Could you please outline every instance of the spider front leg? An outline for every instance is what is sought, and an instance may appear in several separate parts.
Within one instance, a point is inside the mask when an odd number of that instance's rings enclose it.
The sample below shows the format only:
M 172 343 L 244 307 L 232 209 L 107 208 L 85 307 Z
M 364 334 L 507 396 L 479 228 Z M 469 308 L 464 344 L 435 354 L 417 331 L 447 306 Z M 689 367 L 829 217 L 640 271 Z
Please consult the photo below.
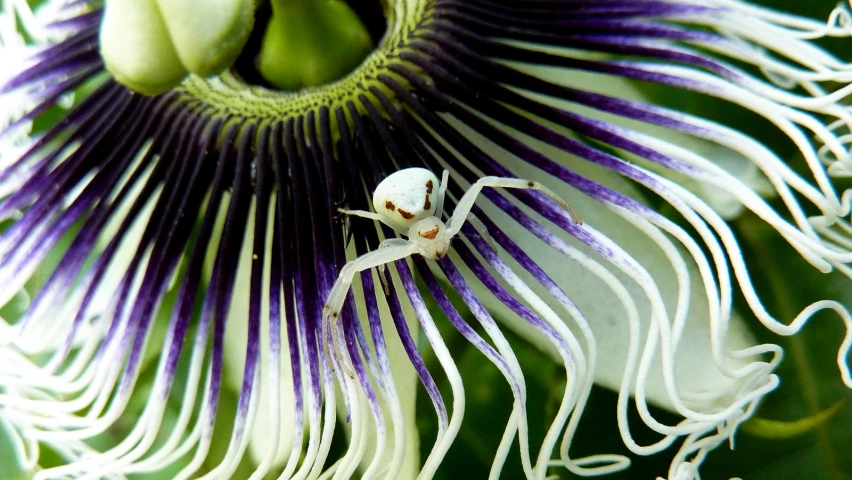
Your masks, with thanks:
M 467 216 L 467 220 L 474 228 L 484 239 L 488 244 L 492 250 L 497 251 L 496 245 L 493 240 L 487 228 L 483 222 L 477 217 L 472 213 Z
M 322 320 L 324 325 L 327 323 L 332 333 L 332 342 L 342 365 L 344 365 L 342 352 L 336 326 L 341 311 L 355 274 L 368 269 L 381 266 L 394 261 L 410 256 L 416 252 L 416 246 L 402 239 L 389 239 L 400 241 L 389 243 L 387 239 L 380 248 L 347 263 L 342 269 L 335 283 L 328 296 L 322 312 Z M 324 341 L 324 349 L 328 355 L 327 345 Z M 347 373 L 350 377 L 354 376 L 350 369 Z
M 328 295 L 323 311 L 323 317 L 326 321 L 330 317 L 333 321 L 338 317 L 355 274 L 368 269 L 381 266 L 396 260 L 410 256 L 416 252 L 416 247 L 408 241 L 401 239 L 390 239 L 383 242 L 379 248 L 347 263 L 342 269 L 335 284 Z
M 499 188 L 507 188 L 530 189 L 539 191 L 565 209 L 575 223 L 582 225 L 582 221 L 570 205 L 553 191 L 535 181 L 513 178 L 488 176 L 481 178 L 468 189 L 459 201 L 453 214 L 447 223 L 447 233 L 452 236 L 458 233 L 468 216 L 478 195 L 484 187 Z
M 377 267 L 380 280 L 382 282 L 383 290 L 386 296 L 390 295 L 389 286 L 389 282 L 386 275 L 387 269 L 387 262 Z M 381 242 L 378 249 L 386 248 L 392 246 L 406 246 L 409 244 L 408 240 L 397 238 L 390 238 Z

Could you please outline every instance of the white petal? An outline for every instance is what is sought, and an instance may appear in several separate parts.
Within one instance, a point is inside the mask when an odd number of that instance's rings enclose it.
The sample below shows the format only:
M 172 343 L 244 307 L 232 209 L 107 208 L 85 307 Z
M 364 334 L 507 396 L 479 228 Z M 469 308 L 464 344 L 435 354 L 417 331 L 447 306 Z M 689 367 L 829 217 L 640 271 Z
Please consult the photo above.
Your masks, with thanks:
M 530 233 L 507 215 L 486 202 L 478 202 L 498 225 L 520 245 L 566 292 L 587 318 L 594 333 L 600 354 L 595 374 L 595 383 L 619 391 L 627 357 L 629 339 L 625 309 L 607 286 L 585 268 L 542 244 Z M 664 297 L 667 309 L 674 311 L 678 293 L 675 275 L 664 253 L 657 244 L 601 204 L 552 177 L 546 177 L 534 167 L 496 148 L 484 148 L 487 152 L 521 178 L 537 179 L 569 202 L 585 222 L 597 229 L 639 261 L 652 275 Z M 692 304 L 681 344 L 689 346 L 678 350 L 676 360 L 678 385 L 683 391 L 731 390 L 738 384 L 719 369 L 713 359 L 708 331 L 710 325 L 704 292 L 696 266 L 685 256 L 692 281 Z M 618 175 L 593 166 L 554 148 L 539 145 L 538 150 L 583 175 L 636 199 L 643 197 L 632 184 Z M 526 338 L 558 358 L 549 343 L 478 285 L 480 296 L 491 310 L 519 335 Z M 637 302 L 644 338 L 649 328 L 650 311 L 642 287 L 618 272 L 614 272 Z M 648 382 L 647 396 L 649 400 L 665 408 L 672 408 L 660 374 L 660 367 L 656 365 Z M 728 338 L 728 348 L 739 349 L 756 344 L 738 316 L 734 315 Z M 594 256 L 591 251 L 566 235 L 561 234 L 569 243 Z M 518 267 L 519 274 L 533 287 L 538 284 Z M 535 291 L 545 299 L 549 295 L 540 287 Z M 577 331 L 573 321 L 568 321 L 573 331 Z M 479 147 L 488 147 L 483 141 Z
M 400 480 L 416 479 L 420 469 L 419 433 L 416 421 L 416 394 L 420 381 L 408 357 L 396 332 L 389 310 L 383 301 L 379 301 L 379 310 L 381 314 L 383 330 L 397 395 L 401 408 L 404 421 L 404 425 L 395 425 L 389 413 L 388 406 L 383 402 L 385 422 L 389 430 L 403 427 L 405 434 L 405 455 L 402 468 L 397 477 Z M 367 468 L 374 456 L 377 437 L 376 428 L 369 428 L 366 434 L 367 449 L 363 457 L 361 468 Z M 420 328 L 412 309 L 408 302 L 403 302 L 403 308 L 407 321 L 408 327 L 413 338 L 418 338 Z M 394 439 L 393 433 L 389 431 L 381 466 L 389 464 L 394 451 L 393 445 Z M 358 314 L 365 332 L 370 337 L 365 305 L 358 304 Z M 363 290 L 360 282 L 354 282 L 352 288 L 355 298 L 362 298 Z M 345 417 L 342 400 L 338 411 L 341 418 Z M 348 435 L 350 434 L 351 424 L 344 424 Z M 374 275 L 375 285 L 380 285 L 378 277 Z M 362 402 L 363 407 L 367 408 L 366 402 Z M 351 250 L 355 250 L 353 244 Z
M 276 397 L 268 380 L 271 365 L 269 336 L 270 332 L 270 320 L 268 295 L 264 291 L 261 311 L 260 350 L 258 403 L 254 421 L 250 427 L 249 455 L 254 466 L 262 464 L 265 458 L 270 457 L 267 461 L 273 469 L 282 467 L 287 461 L 291 448 L 295 409 L 294 387 L 285 326 L 287 321 L 295 320 L 282 317 L 282 331 L 278 391 Z M 254 221 L 254 206 L 253 202 L 240 259 L 231 306 L 226 325 L 224 348 L 224 386 L 237 394 L 242 385 L 246 356 L 246 347 L 248 339 L 248 317 L 250 294 Z M 217 221 L 216 232 L 223 228 L 224 215 L 220 215 Z M 267 256 L 264 270 L 268 272 L 271 257 Z M 271 240 L 271 228 L 267 242 Z
M 733 175 L 754 191 L 765 197 L 775 196 L 772 185 L 755 163 L 737 152 L 718 144 L 666 128 L 655 126 L 643 121 L 634 120 L 587 107 L 547 97 L 543 97 L 544 102 L 596 119 L 602 120 L 653 136 L 667 143 L 685 148 L 710 160 L 715 164 Z M 637 88 L 636 83 L 621 77 L 578 71 L 566 72 L 540 67 L 519 66 L 523 70 L 542 78 L 582 90 L 624 99 L 654 104 Z M 729 192 L 699 182 L 664 168 L 660 168 L 635 155 L 624 152 L 624 158 L 637 163 L 677 182 L 699 196 L 724 218 L 728 219 L 736 217 L 744 211 L 742 204 Z

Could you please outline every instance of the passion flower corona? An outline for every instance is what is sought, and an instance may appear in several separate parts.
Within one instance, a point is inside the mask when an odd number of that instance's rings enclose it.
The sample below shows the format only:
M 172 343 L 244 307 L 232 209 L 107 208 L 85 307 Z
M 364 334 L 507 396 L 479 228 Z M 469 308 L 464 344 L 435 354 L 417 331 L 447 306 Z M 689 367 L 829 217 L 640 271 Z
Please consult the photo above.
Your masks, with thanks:
M 667 454 L 668 479 L 695 478 L 709 451 L 732 441 L 738 428 L 778 384 L 783 349 L 771 338 L 795 335 L 818 312 L 830 311 L 846 328 L 835 354 L 841 380 L 849 387 L 852 320 L 840 294 L 820 293 L 803 310 L 776 309 L 751 279 L 757 268 L 743 248 L 742 217 L 779 242 L 788 262 L 809 262 L 816 271 L 852 277 L 851 174 L 852 64 L 829 53 L 830 39 L 849 47 L 852 17 L 842 5 L 821 22 L 735 0 L 44 0 L 33 12 L 25 0 L 3 0 L 0 20 L 0 442 L 5 474 L 36 479 L 434 478 L 459 446 L 466 409 L 484 408 L 476 387 L 504 387 L 506 411 L 488 416 L 502 434 L 474 433 L 489 478 L 603 475 L 631 468 L 631 458 Z M 443 256 L 397 256 L 379 272 L 364 267 L 333 299 L 342 309 L 334 322 L 323 321 L 323 308 L 346 262 L 374 255 L 382 241 L 413 245 L 368 213 L 391 207 L 370 204 L 379 182 L 410 167 L 450 176 L 441 183 L 439 228 L 453 211 L 465 212 Z M 618 393 L 608 413 L 625 450 L 590 451 L 579 428 L 595 384 Z M 478 376 L 462 363 L 468 351 L 478 351 L 500 376 Z M 499 177 L 492 186 L 539 185 L 550 188 L 491 189 L 464 198 L 470 186 Z M 530 381 L 547 371 L 547 399 L 532 393 Z M 733 116 L 771 130 L 772 146 Z M 545 352 L 535 362 L 520 354 L 521 343 Z M 791 273 L 780 267 L 764 273 L 782 281 Z

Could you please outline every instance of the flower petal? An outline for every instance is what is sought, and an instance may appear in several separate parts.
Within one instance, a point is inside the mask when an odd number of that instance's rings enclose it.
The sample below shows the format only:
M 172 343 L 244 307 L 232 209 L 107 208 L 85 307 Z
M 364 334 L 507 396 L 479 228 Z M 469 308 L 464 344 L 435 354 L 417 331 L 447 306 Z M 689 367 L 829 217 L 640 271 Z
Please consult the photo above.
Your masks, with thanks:
M 552 249 L 540 248 L 538 239 L 522 226 L 509 221 L 507 214 L 489 206 L 483 206 L 484 210 L 555 280 L 577 304 L 587 317 L 593 320 L 590 324 L 602 354 L 595 375 L 596 383 L 619 391 L 628 357 L 630 334 L 625 320 L 629 313 L 603 280 L 579 263 L 565 260 L 562 253 Z M 667 307 L 674 310 L 680 293 L 670 261 L 658 244 L 604 206 L 570 187 L 554 182 L 553 189 L 564 198 L 605 236 L 617 244 L 644 266 L 655 280 Z M 710 319 L 703 288 L 695 263 L 688 262 L 691 286 L 689 317 L 681 341 L 690 348 L 678 349 L 678 383 L 684 390 L 693 391 L 734 388 L 738 381 L 727 376 L 713 363 L 709 331 Z M 580 173 L 632 198 L 642 198 L 641 194 L 628 182 L 614 174 L 578 165 L 562 152 L 549 151 L 551 158 L 572 164 Z M 732 320 L 728 348 L 738 350 L 755 344 L 754 339 L 747 331 L 739 316 Z M 648 397 L 658 405 L 671 408 L 657 365 L 649 382 Z M 502 152 L 494 152 L 497 158 L 520 176 L 535 176 L 534 168 Z M 632 299 L 642 299 L 645 295 L 642 287 L 618 272 L 613 272 Z M 650 306 L 645 302 L 635 303 L 637 317 L 641 319 L 643 342 L 651 321 Z M 507 312 L 498 317 L 511 326 L 518 335 L 529 338 L 532 332 L 517 321 L 516 317 Z M 565 240 L 587 254 L 593 252 L 561 233 Z M 488 306 L 505 312 L 505 308 L 492 300 Z M 530 339 L 540 346 L 548 345 L 540 337 Z M 480 291 L 482 298 L 489 298 Z

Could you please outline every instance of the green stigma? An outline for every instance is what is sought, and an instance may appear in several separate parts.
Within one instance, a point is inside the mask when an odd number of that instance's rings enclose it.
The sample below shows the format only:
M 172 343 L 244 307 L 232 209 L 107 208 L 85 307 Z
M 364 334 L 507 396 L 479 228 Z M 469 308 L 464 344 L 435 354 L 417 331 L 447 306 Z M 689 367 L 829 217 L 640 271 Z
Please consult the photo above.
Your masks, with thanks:
M 272 15 L 264 35 L 258 61 L 258 68 L 262 76 L 272 85 L 281 90 L 294 91 L 307 87 L 322 85 L 340 79 L 360 64 L 373 49 L 369 33 L 355 12 L 341 0 L 272 0 Z

